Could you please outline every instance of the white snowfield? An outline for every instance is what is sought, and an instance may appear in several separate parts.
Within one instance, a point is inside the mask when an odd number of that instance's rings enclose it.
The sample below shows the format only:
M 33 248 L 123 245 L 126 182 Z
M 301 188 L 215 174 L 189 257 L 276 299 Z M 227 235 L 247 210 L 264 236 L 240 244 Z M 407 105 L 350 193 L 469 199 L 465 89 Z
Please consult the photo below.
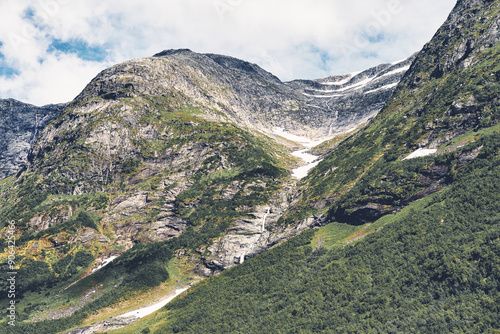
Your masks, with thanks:
M 321 161 L 322 160 L 319 160 L 312 163 L 310 163 L 305 166 L 299 167 L 295 169 L 292 170 L 292 176 L 300 180 L 307 176 L 310 170 L 317 166 Z
M 368 91 L 363 94 L 368 94 L 382 90 L 385 90 L 393 88 L 397 86 L 398 84 L 399 83 L 394 83 L 392 84 L 386 85 L 373 90 Z
M 103 260 L 102 264 L 98 267 L 92 270 L 91 273 L 93 273 L 101 269 L 107 265 L 119 256 L 112 256 L 108 258 Z
M 157 303 L 147 307 L 139 309 L 117 316 L 121 318 L 132 317 L 142 318 L 151 314 L 157 311 L 163 307 L 171 301 L 176 297 L 188 289 L 188 287 L 184 287 L 186 288 L 177 289 L 173 295 Z
M 274 134 L 284 138 L 302 145 L 305 149 L 300 150 L 292 152 L 292 155 L 297 157 L 303 160 L 307 164 L 292 170 L 292 176 L 300 180 L 301 179 L 307 176 L 310 170 L 318 165 L 322 161 L 319 157 L 312 154 L 308 153 L 309 149 L 319 145 L 324 142 L 335 138 L 335 136 L 331 136 L 318 140 L 314 140 L 305 137 L 294 135 L 285 131 L 282 127 L 274 127 L 273 132 Z M 356 130 L 356 128 L 350 128 L 342 133 L 349 133 Z
M 308 175 L 309 171 L 313 168 L 318 165 L 321 160 L 318 160 L 318 158 L 319 157 L 306 152 L 310 150 L 308 149 L 303 149 L 305 150 L 301 150 L 293 152 L 292 155 L 298 157 L 307 163 L 307 165 L 303 166 L 297 168 L 292 170 L 292 176 L 300 180 Z
M 403 159 L 401 160 L 407 160 L 416 158 L 421 157 L 423 157 L 435 154 L 437 151 L 437 149 L 418 149 Z
M 292 176 L 300 180 L 308 175 L 309 171 L 320 163 L 321 159 L 317 156 L 307 153 L 309 149 L 318 145 L 324 142 L 333 138 L 334 137 L 329 137 L 319 140 L 312 140 L 308 138 L 299 136 L 287 132 L 283 128 L 277 127 L 273 129 L 273 133 L 284 138 L 295 142 L 300 144 L 307 149 L 303 149 L 296 151 L 292 152 L 292 155 L 297 157 L 303 160 L 307 164 L 292 170 Z

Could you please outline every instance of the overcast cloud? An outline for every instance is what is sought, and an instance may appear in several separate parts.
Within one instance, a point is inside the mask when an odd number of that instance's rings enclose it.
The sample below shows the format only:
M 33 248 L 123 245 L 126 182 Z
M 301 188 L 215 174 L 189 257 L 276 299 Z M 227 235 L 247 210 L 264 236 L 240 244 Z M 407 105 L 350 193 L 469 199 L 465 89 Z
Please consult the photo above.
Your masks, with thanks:
M 116 63 L 135 58 L 150 56 L 164 49 L 177 48 L 189 48 L 194 51 L 226 54 L 256 63 L 285 81 L 295 79 L 313 79 L 360 70 L 383 63 L 403 59 L 420 50 L 446 19 L 457 0 L 190 0 L 1 0 L 0 5 L 0 98 L 10 97 L 38 105 L 71 101 L 99 71 Z

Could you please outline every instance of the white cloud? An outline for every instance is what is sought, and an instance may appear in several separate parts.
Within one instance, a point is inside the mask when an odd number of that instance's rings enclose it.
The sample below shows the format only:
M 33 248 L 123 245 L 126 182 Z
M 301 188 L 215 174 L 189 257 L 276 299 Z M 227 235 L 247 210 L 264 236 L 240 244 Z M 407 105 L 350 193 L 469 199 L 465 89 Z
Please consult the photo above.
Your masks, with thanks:
M 37 104 L 53 103 L 69 101 L 79 93 L 93 76 L 109 65 L 132 58 L 149 56 L 167 48 L 188 48 L 198 52 L 210 52 L 230 55 L 257 63 L 283 80 L 299 78 L 316 78 L 363 69 L 382 63 L 402 59 L 419 50 L 432 36 L 446 18 L 456 0 L 443 0 L 439 2 L 428 0 L 353 0 L 349 1 L 331 0 L 155 0 L 142 1 L 137 0 L 3 0 L 0 4 L 0 52 L 4 57 L 3 61 L 20 74 L 12 77 L 0 77 L 0 97 L 11 97 Z M 76 54 L 50 53 L 49 48 L 54 39 L 65 42 L 77 40 L 106 50 L 104 59 L 81 60 Z

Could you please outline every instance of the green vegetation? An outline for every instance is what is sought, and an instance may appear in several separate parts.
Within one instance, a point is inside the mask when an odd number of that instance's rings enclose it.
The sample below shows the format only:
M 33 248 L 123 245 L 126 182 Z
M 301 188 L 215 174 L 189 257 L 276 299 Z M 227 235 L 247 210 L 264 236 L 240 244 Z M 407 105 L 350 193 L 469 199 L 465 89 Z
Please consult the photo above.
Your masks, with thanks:
M 54 264 L 51 271 L 47 263 L 39 261 L 25 264 L 25 269 L 20 270 L 19 277 L 23 277 L 23 283 L 19 285 L 19 289 L 24 291 L 26 295 L 23 301 L 30 304 L 30 308 L 18 309 L 18 325 L 8 333 L 54 333 L 68 329 L 78 325 L 89 315 L 103 308 L 114 304 L 121 300 L 129 298 L 138 292 L 145 291 L 166 281 L 170 277 L 166 266 L 173 256 L 171 242 L 139 244 L 125 252 L 117 259 L 95 273 L 83 279 L 74 285 L 66 289 L 61 289 L 68 286 L 68 279 L 74 278 L 95 261 L 93 256 L 84 252 L 79 252 L 74 255 L 69 255 Z M 43 300 L 38 300 L 37 295 L 47 295 L 59 290 L 57 300 L 67 300 L 63 305 L 67 307 L 69 303 L 76 303 L 87 293 L 93 290 L 99 291 L 93 299 L 69 317 L 56 320 L 47 320 L 36 323 L 21 323 L 20 320 L 26 320 L 30 311 L 40 306 L 49 305 Z M 7 305 L 8 300 L 0 300 L 0 305 Z
M 339 224 L 316 231 L 308 231 L 286 243 L 200 284 L 190 293 L 170 304 L 156 316 L 141 321 L 142 329 L 148 328 L 152 333 L 304 333 L 316 332 L 335 333 L 342 332 L 359 333 L 382 332 L 471 332 L 492 333 L 500 329 L 498 314 L 500 302 L 500 262 L 497 255 L 500 250 L 500 216 L 497 209 L 500 197 L 500 135 L 496 134 L 484 139 L 481 154 L 473 163 L 461 169 L 453 185 L 409 206 L 397 214 L 384 217 L 371 226 L 371 232 L 358 242 L 343 246 L 348 232 L 331 237 L 334 243 L 314 249 L 310 245 L 316 245 L 322 230 L 336 231 Z

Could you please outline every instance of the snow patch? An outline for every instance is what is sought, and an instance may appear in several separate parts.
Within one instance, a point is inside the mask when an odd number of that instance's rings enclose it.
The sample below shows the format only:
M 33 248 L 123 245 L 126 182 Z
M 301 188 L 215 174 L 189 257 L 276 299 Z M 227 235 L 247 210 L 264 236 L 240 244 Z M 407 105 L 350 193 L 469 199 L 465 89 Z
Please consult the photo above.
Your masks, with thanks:
M 301 150 L 293 152 L 292 155 L 297 157 L 301 159 L 307 163 L 311 163 L 315 161 L 318 157 L 309 153 L 305 153 L 309 151 L 309 149 L 303 149 L 305 150 Z
M 300 180 L 301 179 L 307 176 L 310 170 L 318 165 L 321 160 L 318 160 L 319 157 L 308 153 L 309 149 L 303 149 L 305 150 L 301 150 L 293 152 L 292 155 L 297 157 L 301 159 L 305 162 L 306 162 L 306 165 L 304 166 L 299 167 L 292 170 L 292 176 Z
M 313 140 L 309 138 L 295 135 L 290 133 L 286 132 L 284 128 L 278 127 L 274 127 L 273 130 L 273 134 L 274 134 L 289 140 L 300 144 L 305 147 L 310 148 L 311 148 L 333 138 L 334 137 L 328 137 L 318 140 Z
M 307 149 L 303 149 L 296 151 L 292 152 L 292 155 L 301 159 L 307 164 L 292 170 L 292 176 L 300 180 L 301 179 L 308 175 L 309 171 L 316 166 L 322 161 L 319 157 L 312 154 L 308 153 L 309 149 L 319 145 L 324 142 L 335 138 L 335 136 L 331 136 L 318 140 L 313 140 L 309 138 L 299 136 L 291 134 L 285 131 L 284 128 L 278 127 L 273 127 L 273 133 L 284 138 L 300 144 Z M 342 133 L 349 133 L 357 129 L 355 128 L 350 128 Z
M 373 77 L 370 77 L 361 81 L 349 86 L 338 89 L 337 92 L 339 92 L 349 90 L 358 90 L 366 86 L 371 82 L 377 78 Z
M 305 166 L 300 167 L 292 170 L 292 176 L 300 180 L 307 176 L 310 170 L 317 166 L 321 161 L 322 160 L 319 160 L 312 163 L 310 163 Z
M 395 83 L 387 85 L 386 85 L 376 89 L 365 92 L 364 94 L 368 94 L 382 90 L 385 90 L 393 88 L 397 86 L 398 84 L 399 83 Z
M 323 98 L 341 97 L 344 95 L 338 95 L 340 94 L 334 95 L 314 95 L 305 93 L 301 93 L 304 95 L 308 97 Z M 319 89 L 318 91 L 320 91 Z
M 132 317 L 142 318 L 151 314 L 157 311 L 163 307 L 171 301 L 176 297 L 188 289 L 190 287 L 184 287 L 186 288 L 177 289 L 173 295 L 159 302 L 147 307 L 139 309 L 123 314 L 119 316 L 121 318 Z
M 435 154 L 437 151 L 437 149 L 419 149 L 417 150 L 406 157 L 407 158 L 401 159 L 403 160 L 407 160 L 416 158 L 421 157 L 423 157 Z
M 386 73 L 380 76 L 379 78 L 386 76 L 388 76 L 399 73 L 404 72 L 408 70 L 409 70 L 410 66 L 404 66 L 406 67 L 399 68 L 392 71 Z
M 107 265 L 119 256 L 112 256 L 108 258 L 103 260 L 101 265 L 98 267 L 92 270 L 91 273 L 93 273 L 101 269 Z

